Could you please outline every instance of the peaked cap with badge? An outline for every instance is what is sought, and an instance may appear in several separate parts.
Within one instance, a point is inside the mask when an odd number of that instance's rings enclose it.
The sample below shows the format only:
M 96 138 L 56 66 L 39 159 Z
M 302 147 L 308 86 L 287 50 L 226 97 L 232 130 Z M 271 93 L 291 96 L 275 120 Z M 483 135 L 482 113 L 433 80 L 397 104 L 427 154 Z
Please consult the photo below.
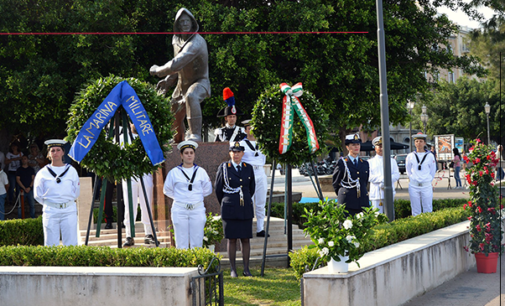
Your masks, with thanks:
M 346 136 L 345 141 L 345 145 L 348 145 L 352 143 L 360 143 L 361 145 L 361 140 L 359 136 L 359 133 L 354 133 L 356 134 L 351 134 Z
M 374 147 L 377 146 L 382 146 L 382 136 L 377 136 L 379 137 L 375 137 L 372 141 L 372 143 Z
M 418 139 L 422 139 L 426 141 L 427 139 L 427 135 L 423 133 L 420 132 L 412 136 L 414 140 Z
M 56 147 L 60 147 L 63 148 L 67 142 L 68 141 L 57 139 L 52 139 L 44 142 L 45 146 L 46 144 L 48 148 Z

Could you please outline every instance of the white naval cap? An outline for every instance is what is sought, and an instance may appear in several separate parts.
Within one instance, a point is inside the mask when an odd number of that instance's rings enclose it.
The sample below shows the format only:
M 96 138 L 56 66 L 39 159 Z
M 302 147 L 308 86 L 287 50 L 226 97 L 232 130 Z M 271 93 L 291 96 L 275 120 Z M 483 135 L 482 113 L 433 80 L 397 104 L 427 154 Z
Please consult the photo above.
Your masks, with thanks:
M 412 136 L 414 140 L 419 139 L 424 139 L 426 142 L 427 136 L 427 135 L 420 132 Z
M 379 137 L 375 137 L 372 141 L 373 146 L 383 145 L 382 144 L 382 136 L 377 136 Z
M 196 142 L 190 140 L 181 142 L 177 145 L 177 149 L 182 152 L 183 150 L 187 148 L 192 148 L 195 152 L 198 147 L 198 144 Z
M 250 126 L 251 124 L 250 125 L 251 119 L 248 120 L 245 120 L 241 122 L 244 126 Z
M 63 147 L 67 142 L 67 141 L 59 139 L 51 139 L 46 141 L 43 143 L 49 147 L 47 148 L 56 147 Z

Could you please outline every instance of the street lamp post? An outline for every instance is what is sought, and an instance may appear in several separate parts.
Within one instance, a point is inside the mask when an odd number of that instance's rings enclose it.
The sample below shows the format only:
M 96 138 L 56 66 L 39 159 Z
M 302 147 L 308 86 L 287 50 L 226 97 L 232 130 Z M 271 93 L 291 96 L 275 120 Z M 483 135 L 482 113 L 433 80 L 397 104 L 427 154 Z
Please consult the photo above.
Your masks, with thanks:
M 489 120 L 490 110 L 490 106 L 488 102 L 487 101 L 484 107 L 487 118 L 487 143 L 489 146 L 490 142 L 490 133 Z
M 409 146 L 410 144 L 409 148 L 412 152 L 412 121 L 410 121 L 409 128 L 409 142 L 410 140 Z M 415 105 L 416 104 L 412 101 L 408 100 L 407 104 L 407 108 L 409 111 L 409 115 L 412 116 L 412 111 Z
M 422 107 L 421 121 L 423 122 L 424 128 L 424 134 L 426 134 L 426 129 L 428 118 L 428 116 L 426 112 L 427 111 L 427 107 L 424 105 Z

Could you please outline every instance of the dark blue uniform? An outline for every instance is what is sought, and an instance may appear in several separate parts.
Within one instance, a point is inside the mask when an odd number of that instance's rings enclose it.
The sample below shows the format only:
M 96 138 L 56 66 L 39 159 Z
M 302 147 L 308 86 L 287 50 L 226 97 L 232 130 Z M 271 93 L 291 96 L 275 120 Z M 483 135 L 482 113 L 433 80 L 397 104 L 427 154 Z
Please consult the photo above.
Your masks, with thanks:
M 333 175 L 333 186 L 338 198 L 338 203 L 345 204 L 347 209 L 352 216 L 362 211 L 362 208 L 370 206 L 368 193 L 367 189 L 367 185 L 369 177 L 369 166 L 368 162 L 358 157 L 359 162 L 357 167 L 353 164 L 351 159 L 348 156 L 343 159 L 339 159 Z M 359 177 L 360 191 L 360 197 L 358 197 L 356 187 L 348 189 L 342 186 L 342 181 L 347 182 L 347 176 L 344 163 L 346 163 L 352 178 L 354 180 Z
M 219 166 L 215 183 L 215 190 L 217 198 L 221 205 L 221 215 L 223 222 L 225 234 L 225 238 L 229 239 L 244 238 L 252 238 L 252 220 L 254 216 L 254 212 L 252 200 L 255 190 L 255 181 L 254 170 L 252 166 L 243 162 L 241 164 L 241 170 L 239 174 L 231 162 L 226 162 Z M 224 185 L 224 180 L 223 165 L 226 166 L 229 186 L 232 188 L 242 187 L 243 199 L 243 204 L 241 204 L 239 192 L 235 193 L 227 193 L 223 191 Z

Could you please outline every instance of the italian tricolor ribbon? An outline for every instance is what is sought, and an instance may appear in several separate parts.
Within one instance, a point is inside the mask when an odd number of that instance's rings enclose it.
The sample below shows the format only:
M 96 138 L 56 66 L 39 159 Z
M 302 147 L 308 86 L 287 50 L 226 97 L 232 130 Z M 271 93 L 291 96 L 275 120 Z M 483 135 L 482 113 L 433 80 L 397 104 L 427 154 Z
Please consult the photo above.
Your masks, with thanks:
M 293 109 L 301 119 L 306 131 L 309 148 L 312 154 L 319 149 L 319 145 L 317 139 L 314 126 L 312 121 L 298 98 L 303 94 L 302 83 L 298 83 L 291 87 L 285 83 L 281 83 L 280 86 L 281 92 L 285 95 L 283 99 L 282 120 L 280 137 L 279 142 L 279 153 L 282 154 L 286 153 L 289 149 L 292 143 L 292 135 L 294 115 Z

